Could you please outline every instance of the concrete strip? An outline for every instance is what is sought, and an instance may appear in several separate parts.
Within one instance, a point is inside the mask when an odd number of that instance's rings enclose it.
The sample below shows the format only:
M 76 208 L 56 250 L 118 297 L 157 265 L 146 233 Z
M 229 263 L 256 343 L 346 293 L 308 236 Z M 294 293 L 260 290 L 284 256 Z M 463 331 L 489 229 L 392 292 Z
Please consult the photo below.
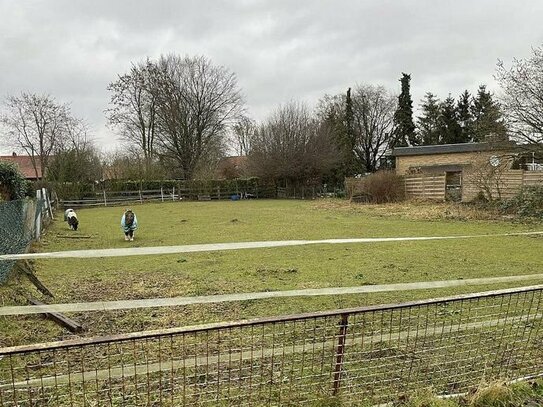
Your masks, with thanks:
M 322 240 L 297 240 L 275 241 L 243 242 L 202 244 L 173 246 L 141 247 L 129 248 L 105 249 L 81 250 L 41 253 L 6 254 L 0 255 L 0 260 L 39 259 L 80 258 L 95 258 L 146 255 L 173 254 L 184 253 L 218 251 L 296 246 L 319 244 L 344 244 L 419 241 L 442 240 L 517 236 L 543 235 L 543 231 L 535 231 L 533 232 L 505 233 L 501 234 L 473 235 L 445 236 L 411 237 L 367 238 L 324 239 Z
M 279 291 L 242 293 L 187 297 L 157 298 L 137 300 L 102 301 L 95 302 L 56 304 L 28 306 L 8 306 L 0 307 L 0 316 L 38 314 L 57 312 L 61 313 L 72 312 L 107 311 L 127 309 L 165 307 L 252 300 L 272 298 L 303 297 L 330 295 L 362 294 L 395 291 L 404 291 L 478 285 L 506 283 L 543 279 L 543 274 L 526 275 L 454 280 L 449 280 L 421 282 L 374 285 L 347 287 L 334 287 L 318 289 L 310 289 Z

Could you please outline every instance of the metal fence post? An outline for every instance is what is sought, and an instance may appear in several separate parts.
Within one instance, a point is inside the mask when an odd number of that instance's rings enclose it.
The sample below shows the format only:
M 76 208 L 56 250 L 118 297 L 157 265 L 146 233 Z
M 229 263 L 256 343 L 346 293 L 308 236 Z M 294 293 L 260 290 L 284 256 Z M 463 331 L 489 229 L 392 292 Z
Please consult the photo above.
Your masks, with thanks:
M 343 367 L 345 346 L 346 338 L 347 334 L 348 320 L 349 314 L 342 314 L 341 316 L 339 333 L 338 336 L 338 343 L 336 351 L 336 361 L 334 370 L 333 385 L 332 393 L 335 397 L 338 392 L 341 385 L 341 380 Z
M 38 242 L 39 241 L 41 236 L 41 231 L 42 211 L 43 206 L 42 203 L 42 194 L 41 190 L 36 190 L 36 206 L 35 227 L 35 238 Z

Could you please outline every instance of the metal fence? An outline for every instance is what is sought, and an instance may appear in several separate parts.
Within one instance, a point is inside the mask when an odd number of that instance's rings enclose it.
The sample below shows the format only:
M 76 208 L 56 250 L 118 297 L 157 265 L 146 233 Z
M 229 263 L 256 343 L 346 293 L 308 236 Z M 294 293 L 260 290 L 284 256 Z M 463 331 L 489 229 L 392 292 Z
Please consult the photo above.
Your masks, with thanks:
M 37 227 L 42 221 L 41 216 L 43 205 L 43 200 L 20 199 L 0 203 L 0 253 L 5 254 L 20 253 L 24 253 L 30 243 L 36 236 L 36 231 Z M 2 261 L 0 264 L 0 284 L 6 281 L 9 272 L 12 268 L 15 262 L 11 261 Z
M 415 389 L 430 386 L 441 394 L 465 392 L 485 379 L 511 379 L 543 373 L 543 333 L 541 329 L 543 286 L 538 286 L 406 303 L 201 326 L 0 349 L 0 406 L 180 406 L 203 406 L 316 405 L 371 405 L 390 402 Z

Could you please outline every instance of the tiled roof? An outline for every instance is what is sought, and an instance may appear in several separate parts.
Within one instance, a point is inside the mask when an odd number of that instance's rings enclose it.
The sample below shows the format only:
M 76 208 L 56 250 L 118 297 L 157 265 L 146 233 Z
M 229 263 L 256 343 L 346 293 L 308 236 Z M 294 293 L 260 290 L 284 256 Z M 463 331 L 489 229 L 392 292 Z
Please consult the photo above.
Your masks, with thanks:
M 23 174 L 25 178 L 30 179 L 36 179 L 36 173 L 30 156 L 9 155 L 7 156 L 0 156 L 0 161 L 6 161 L 14 163 L 18 167 L 19 171 Z M 38 178 L 42 178 L 42 173 L 41 166 L 39 162 L 39 157 L 35 157 L 37 169 Z
M 445 144 L 441 145 L 431 145 L 408 147 L 398 147 L 393 149 L 392 154 L 394 156 L 403 156 L 420 155 L 439 154 L 473 152 L 484 151 L 502 148 L 510 148 L 514 147 L 514 144 L 508 143 L 490 143 L 482 142 L 476 143 L 471 143 Z

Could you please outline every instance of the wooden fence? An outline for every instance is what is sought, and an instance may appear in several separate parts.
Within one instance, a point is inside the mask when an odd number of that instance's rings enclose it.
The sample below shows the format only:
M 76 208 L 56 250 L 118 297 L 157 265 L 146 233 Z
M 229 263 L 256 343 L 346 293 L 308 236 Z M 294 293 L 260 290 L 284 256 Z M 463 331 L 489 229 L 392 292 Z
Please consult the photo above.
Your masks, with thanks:
M 485 190 L 486 195 L 491 194 L 493 199 L 511 199 L 520 192 L 523 187 L 543 185 L 543 171 L 536 171 L 514 170 L 510 169 L 499 173 L 485 181 L 479 182 L 473 177 L 467 176 L 464 182 L 463 193 L 463 201 L 472 201 L 481 191 Z
M 67 208 L 77 208 L 99 206 L 106 206 L 125 205 L 131 203 L 158 202 L 188 200 L 198 200 L 202 201 L 217 200 L 229 200 L 234 196 L 240 199 L 249 198 L 275 198 L 277 193 L 275 186 L 269 186 L 257 187 L 249 189 L 235 188 L 223 188 L 217 186 L 213 188 L 163 188 L 156 190 L 114 191 L 103 191 L 95 192 L 95 196 L 91 198 L 76 198 L 62 199 L 60 202 L 62 207 Z
M 408 175 L 404 177 L 405 185 L 405 195 L 407 199 L 419 199 L 443 201 L 445 200 L 446 186 L 446 178 L 445 173 L 437 174 L 428 173 L 430 174 L 418 174 Z
M 462 181 L 462 202 L 469 202 L 476 198 L 479 193 L 483 190 L 487 195 L 490 193 L 493 199 L 510 199 L 520 192 L 523 187 L 532 186 L 543 185 L 543 171 L 506 170 L 488 179 L 483 180 L 477 179 L 475 175 L 471 173 L 464 174 Z M 446 177 L 445 173 L 435 174 L 426 174 L 406 175 L 404 179 L 405 181 L 405 194 L 407 199 L 422 199 L 442 201 L 446 200 Z

